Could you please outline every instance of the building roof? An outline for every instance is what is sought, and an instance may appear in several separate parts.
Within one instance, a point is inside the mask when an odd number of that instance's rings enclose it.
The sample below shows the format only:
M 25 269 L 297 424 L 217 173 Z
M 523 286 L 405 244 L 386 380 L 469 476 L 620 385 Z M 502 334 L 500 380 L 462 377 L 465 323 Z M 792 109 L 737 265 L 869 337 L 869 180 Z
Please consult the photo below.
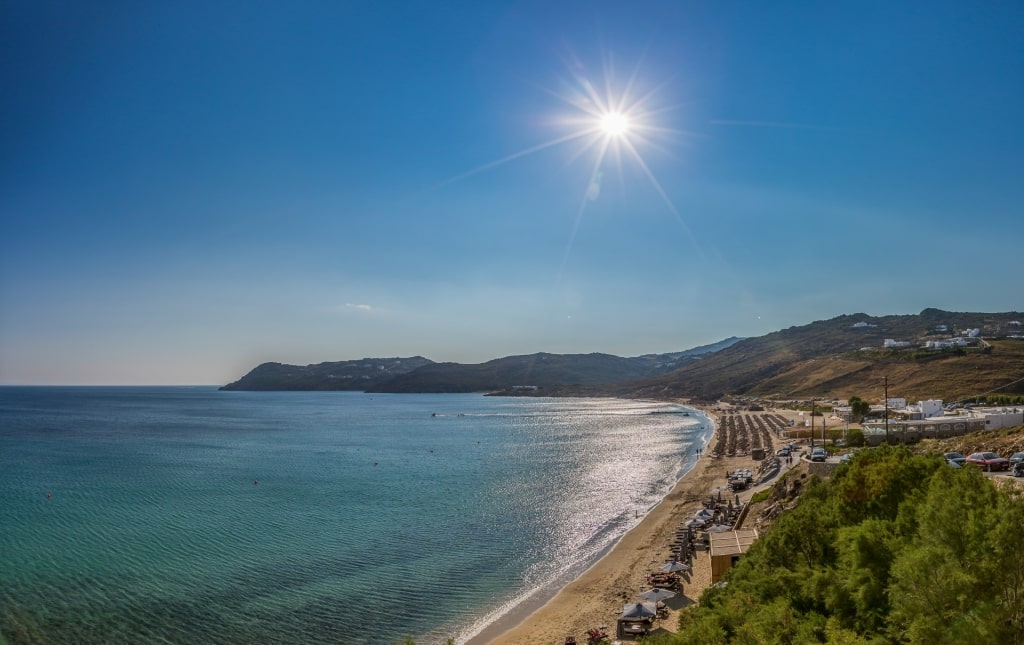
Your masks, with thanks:
M 756 529 L 740 529 L 736 530 L 710 534 L 710 553 L 711 557 L 734 555 L 739 555 L 745 553 L 758 537 L 758 533 Z

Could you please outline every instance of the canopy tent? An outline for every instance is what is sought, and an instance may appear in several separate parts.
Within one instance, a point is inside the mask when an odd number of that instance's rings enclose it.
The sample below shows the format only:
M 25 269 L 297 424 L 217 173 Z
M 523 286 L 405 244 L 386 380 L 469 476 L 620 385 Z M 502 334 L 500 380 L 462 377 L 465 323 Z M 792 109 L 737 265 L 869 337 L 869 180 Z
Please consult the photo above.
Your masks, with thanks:
M 654 619 L 657 614 L 656 604 L 653 602 L 638 603 L 625 604 L 623 611 L 622 618 L 629 619 Z
M 639 597 L 647 601 L 654 602 L 660 602 L 678 595 L 674 592 L 661 588 L 653 588 L 651 589 L 639 594 Z

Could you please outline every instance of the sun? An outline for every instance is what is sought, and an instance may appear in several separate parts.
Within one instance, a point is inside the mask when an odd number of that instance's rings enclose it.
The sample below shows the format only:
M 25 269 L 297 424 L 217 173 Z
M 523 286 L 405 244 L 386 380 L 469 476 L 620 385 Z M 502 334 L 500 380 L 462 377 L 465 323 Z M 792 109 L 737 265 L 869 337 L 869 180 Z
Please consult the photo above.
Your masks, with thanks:
M 612 111 L 603 114 L 600 119 L 600 127 L 602 132 L 609 137 L 618 137 L 626 135 L 630 128 L 630 120 L 627 114 Z
M 585 66 L 574 53 L 565 60 L 569 78 L 562 80 L 560 90 L 545 90 L 554 97 L 571 108 L 571 112 L 551 118 L 551 122 L 564 129 L 563 134 L 478 166 L 441 182 L 436 187 L 452 183 L 547 149 L 569 144 L 575 147 L 570 159 L 575 160 L 585 154 L 589 156 L 589 177 L 582 192 L 566 251 L 567 256 L 588 204 L 600 199 L 602 179 L 611 165 L 617 166 L 622 186 L 623 168 L 628 163 L 646 177 L 669 211 L 689 235 L 689 228 L 641 153 L 647 147 L 658 147 L 688 132 L 658 125 L 664 114 L 681 106 L 665 105 L 657 98 L 666 82 L 642 91 L 638 80 L 641 71 L 639 63 L 623 85 L 617 83 L 612 68 L 610 57 L 604 62 L 602 75 L 589 76 Z

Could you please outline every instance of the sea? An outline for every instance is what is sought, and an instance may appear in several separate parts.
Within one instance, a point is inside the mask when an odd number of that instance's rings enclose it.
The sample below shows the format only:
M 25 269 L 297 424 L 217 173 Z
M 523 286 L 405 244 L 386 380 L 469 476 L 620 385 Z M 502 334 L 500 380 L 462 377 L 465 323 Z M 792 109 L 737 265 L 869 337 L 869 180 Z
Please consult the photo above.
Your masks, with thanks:
M 696 460 L 696 450 L 710 439 L 713 423 L 697 411 L 668 403 L 610 399 L 489 397 L 475 394 L 368 394 L 352 392 L 226 392 L 213 387 L 0 387 L 0 643 L 296 643 L 391 644 L 413 637 L 418 645 L 479 640 L 481 632 L 538 606 L 594 562 L 658 503 Z

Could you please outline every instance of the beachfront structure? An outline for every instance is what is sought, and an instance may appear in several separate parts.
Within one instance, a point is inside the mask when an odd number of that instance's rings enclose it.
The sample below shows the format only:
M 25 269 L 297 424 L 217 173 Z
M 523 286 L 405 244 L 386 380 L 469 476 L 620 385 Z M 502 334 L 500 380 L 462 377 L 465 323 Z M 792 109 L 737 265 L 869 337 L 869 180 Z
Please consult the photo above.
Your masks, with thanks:
M 712 583 L 716 582 L 723 578 L 727 572 L 740 558 L 758 538 L 758 531 L 754 529 L 738 529 L 733 531 L 726 531 L 719 533 L 710 533 L 710 552 Z
M 985 420 L 985 429 L 995 429 L 1020 425 L 1024 425 L 1024 409 L 1019 408 L 975 408 L 970 413 Z
M 927 400 L 920 401 L 916 404 L 906 405 L 899 407 L 890 407 L 889 413 L 891 418 L 900 418 L 910 420 L 918 420 L 937 417 L 942 417 L 944 414 L 943 400 Z
M 976 431 L 1024 425 L 1024 409 L 1003 407 L 973 408 L 952 413 L 946 412 L 942 400 L 924 400 L 909 406 L 904 398 L 888 399 L 888 426 L 881 420 L 866 421 L 862 426 L 866 444 L 874 446 L 885 442 L 887 435 L 890 443 L 914 443 L 925 438 L 942 438 L 961 435 Z M 883 412 L 883 406 L 871 406 L 873 415 Z
M 877 421 L 863 424 L 862 428 L 865 441 L 869 446 L 876 446 L 885 442 L 888 433 L 889 443 L 915 443 L 924 438 L 946 438 L 986 429 L 985 419 L 977 416 L 957 416 L 909 420 L 889 420 L 887 431 L 885 423 Z

